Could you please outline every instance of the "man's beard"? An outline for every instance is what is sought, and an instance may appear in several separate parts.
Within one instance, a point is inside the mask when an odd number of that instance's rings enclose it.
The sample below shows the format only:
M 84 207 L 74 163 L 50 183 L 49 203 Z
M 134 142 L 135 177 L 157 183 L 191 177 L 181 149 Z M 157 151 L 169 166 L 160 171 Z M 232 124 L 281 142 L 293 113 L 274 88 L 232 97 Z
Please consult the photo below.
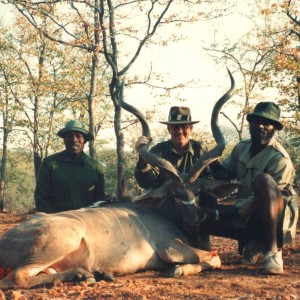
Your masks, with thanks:
M 250 128 L 250 134 L 252 143 L 258 146 L 260 145 L 261 146 L 267 145 L 273 137 L 275 133 L 275 130 L 273 130 L 269 132 L 265 130 L 253 129 Z

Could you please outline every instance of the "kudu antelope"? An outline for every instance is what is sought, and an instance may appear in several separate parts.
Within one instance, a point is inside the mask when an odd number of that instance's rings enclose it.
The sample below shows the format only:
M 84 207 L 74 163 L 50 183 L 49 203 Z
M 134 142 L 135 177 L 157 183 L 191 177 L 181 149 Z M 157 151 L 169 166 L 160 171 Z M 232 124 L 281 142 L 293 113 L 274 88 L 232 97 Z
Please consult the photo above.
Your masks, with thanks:
M 26 221 L 6 232 L 0 240 L 0 267 L 2 271 L 6 271 L 10 274 L 0 281 L 0 289 L 21 288 L 28 288 L 48 284 L 58 280 L 62 281 L 85 280 L 95 281 L 94 274 L 103 274 L 122 275 L 136 272 L 140 270 L 168 270 L 167 275 L 175 277 L 195 274 L 207 269 L 220 267 L 221 261 L 217 254 L 191 247 L 185 235 L 172 224 L 163 219 L 152 210 L 132 203 L 115 203 L 96 208 L 88 208 L 51 214 L 37 213 Z M 214 109 L 212 126 L 214 134 L 218 144 L 205 158 L 205 162 L 199 162 L 198 169 L 194 169 L 186 178 L 181 178 L 169 164 L 151 156 L 145 147 L 141 147 L 140 153 L 153 163 L 169 170 L 173 185 L 179 182 L 184 189 L 186 182 L 193 180 L 203 166 L 221 154 L 224 146 L 224 141 L 217 124 L 217 116 L 222 105 L 230 98 L 233 87 L 233 79 L 230 73 L 232 84 L 231 88 L 216 104 Z M 140 113 L 123 102 L 122 106 L 137 116 L 140 120 L 145 134 L 150 134 L 144 118 Z
M 218 100 L 213 109 L 211 120 L 211 129 L 217 145 L 211 150 L 203 155 L 193 166 L 188 174 L 179 174 L 176 168 L 170 162 L 163 158 L 159 157 L 148 151 L 149 145 L 151 141 L 150 131 L 146 121 L 142 114 L 135 108 L 129 105 L 123 101 L 123 94 L 119 97 L 123 107 L 133 113 L 138 118 L 142 125 L 143 131 L 143 135 L 148 137 L 149 144 L 140 146 L 138 150 L 140 155 L 146 163 L 154 166 L 158 166 L 166 171 L 170 178 L 160 187 L 150 191 L 135 201 L 141 204 L 152 207 L 156 207 L 161 206 L 164 200 L 172 198 L 176 201 L 176 205 L 182 212 L 182 218 L 189 218 L 188 222 L 183 221 L 192 225 L 191 217 L 194 222 L 194 226 L 197 226 L 199 215 L 199 210 L 191 207 L 193 205 L 197 205 L 195 201 L 195 196 L 201 190 L 212 191 L 216 194 L 220 193 L 223 195 L 228 193 L 237 188 L 237 184 L 213 180 L 199 178 L 202 171 L 211 163 L 219 157 L 220 157 L 225 147 L 225 141 L 218 123 L 218 115 L 223 105 L 231 98 L 235 85 L 233 75 L 228 71 L 231 81 L 231 86 L 229 91 Z

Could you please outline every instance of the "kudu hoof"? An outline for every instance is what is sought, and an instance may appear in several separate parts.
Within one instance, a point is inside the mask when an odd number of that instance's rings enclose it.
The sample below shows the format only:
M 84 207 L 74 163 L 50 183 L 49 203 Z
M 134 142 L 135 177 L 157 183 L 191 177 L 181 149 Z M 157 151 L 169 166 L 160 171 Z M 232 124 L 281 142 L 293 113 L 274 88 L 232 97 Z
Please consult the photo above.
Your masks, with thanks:
M 97 271 L 95 272 L 94 273 L 94 274 L 96 281 L 100 281 L 102 280 L 108 282 L 114 282 L 115 280 L 114 276 L 112 275 L 114 274 L 108 273 L 102 273 Z
M 91 283 L 96 283 L 96 280 L 93 274 L 87 271 L 80 269 L 76 271 L 74 276 L 73 279 L 69 277 L 67 281 L 83 281 Z
M 176 266 L 172 268 L 167 270 L 162 273 L 163 277 L 172 278 L 177 278 L 182 276 L 183 275 L 183 271 L 181 266 L 180 265 L 176 265 Z

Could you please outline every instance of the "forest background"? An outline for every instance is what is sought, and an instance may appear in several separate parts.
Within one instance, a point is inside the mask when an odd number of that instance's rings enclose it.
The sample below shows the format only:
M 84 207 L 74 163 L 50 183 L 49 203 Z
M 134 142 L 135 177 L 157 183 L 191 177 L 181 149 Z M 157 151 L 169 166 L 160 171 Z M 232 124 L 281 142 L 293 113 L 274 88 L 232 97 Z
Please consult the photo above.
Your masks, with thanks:
M 34 208 L 33 195 L 36 174 L 44 157 L 63 149 L 63 142 L 55 134 L 72 117 L 83 121 L 95 136 L 95 140 L 86 145 L 86 151 L 101 162 L 105 173 L 107 193 L 120 197 L 125 194 L 137 195 L 141 192 L 134 181 L 133 172 L 137 157 L 133 146 L 141 131 L 140 126 L 136 119 L 121 109 L 116 88 L 124 81 L 126 101 L 138 107 L 148 119 L 154 143 L 168 138 L 167 130 L 159 124 L 159 120 L 166 120 L 170 105 L 186 105 L 192 108 L 193 119 L 202 121 L 194 129 L 193 138 L 203 141 L 209 149 L 214 143 L 208 124 L 213 104 L 229 87 L 229 80 L 225 66 L 231 70 L 236 81 L 236 94 L 223 109 L 221 123 L 228 143 L 224 157 L 238 140 L 247 137 L 247 124 L 245 117 L 258 101 L 275 101 L 280 105 L 285 128 L 279 133 L 279 138 L 289 151 L 297 172 L 295 183 L 299 188 L 300 146 L 299 138 L 300 126 L 300 23 L 298 19 L 300 4 L 297 0 L 278 1 L 274 0 L 251 1 L 225 0 L 188 1 L 126 0 L 27 1 L 1 0 L 0 6 L 2 17 L 0 32 L 0 161 L 0 210 L 28 211 Z

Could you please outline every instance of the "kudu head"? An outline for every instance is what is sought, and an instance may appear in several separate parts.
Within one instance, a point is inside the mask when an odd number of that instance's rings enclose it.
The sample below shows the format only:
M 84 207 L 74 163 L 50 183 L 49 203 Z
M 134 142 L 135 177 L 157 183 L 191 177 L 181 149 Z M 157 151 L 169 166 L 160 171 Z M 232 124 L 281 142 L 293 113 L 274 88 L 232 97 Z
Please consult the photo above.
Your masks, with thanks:
M 145 205 L 153 206 L 153 204 L 163 200 L 167 197 L 172 195 L 176 198 L 181 200 L 183 203 L 192 201 L 197 190 L 193 185 L 204 169 L 221 156 L 225 147 L 225 140 L 219 126 L 218 118 L 220 110 L 223 106 L 232 96 L 235 86 L 234 78 L 229 70 L 228 71 L 231 82 L 231 88 L 218 100 L 214 106 L 211 119 L 211 128 L 213 136 L 216 142 L 216 146 L 212 149 L 201 156 L 191 169 L 188 174 L 179 174 L 176 168 L 168 161 L 149 152 L 149 144 L 140 146 L 138 150 L 139 154 L 147 164 L 158 167 L 165 170 L 169 176 L 169 179 L 162 186 L 152 190 L 139 199 L 137 200 Z M 151 140 L 151 136 L 149 126 L 147 121 L 143 114 L 137 109 L 124 101 L 123 92 L 123 84 L 119 83 L 118 88 L 118 94 L 121 107 L 136 116 L 140 122 L 142 127 L 142 135 L 147 136 L 149 141 Z

